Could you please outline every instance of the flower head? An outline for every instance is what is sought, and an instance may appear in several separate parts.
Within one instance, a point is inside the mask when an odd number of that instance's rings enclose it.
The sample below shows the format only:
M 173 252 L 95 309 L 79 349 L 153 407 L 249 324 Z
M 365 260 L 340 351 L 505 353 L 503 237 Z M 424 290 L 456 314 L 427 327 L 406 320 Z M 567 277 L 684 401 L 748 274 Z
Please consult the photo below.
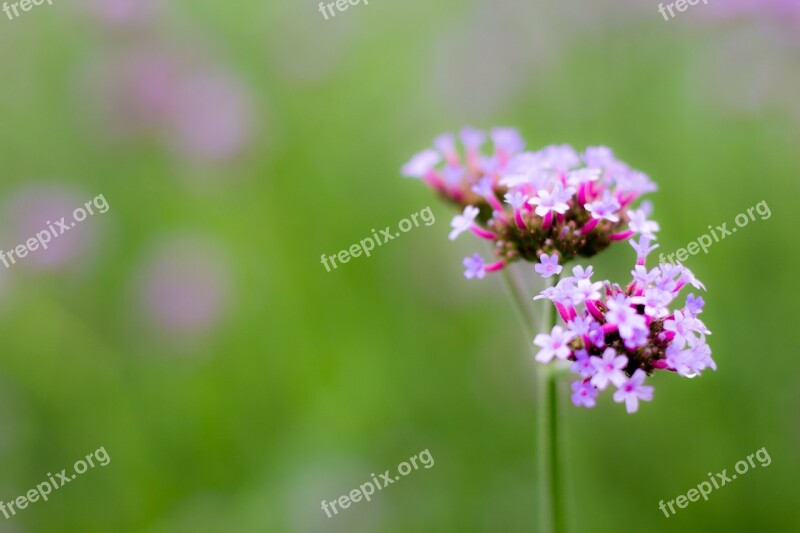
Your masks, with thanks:
M 702 284 L 684 266 L 666 263 L 647 271 L 646 266 L 637 264 L 632 272 L 633 281 L 624 288 L 610 282 L 591 282 L 591 270 L 575 267 L 572 276 L 562 278 L 556 286 L 543 290 L 537 298 L 549 299 L 555 306 L 566 325 L 565 333 L 556 339 L 563 341 L 568 334 L 568 355 L 560 344 L 558 357 L 572 362 L 571 370 L 582 378 L 573 385 L 573 404 L 592 407 L 598 392 L 612 385 L 617 388 L 612 397 L 618 403 L 625 403 L 628 413 L 636 412 L 640 401 L 651 401 L 654 388 L 643 384 L 647 376 L 657 371 L 667 371 L 686 378 L 698 376 L 705 370 L 717 368 L 705 339 L 711 333 L 699 317 L 705 302 L 693 293 L 688 294 L 682 307 L 675 305 L 682 287 Z M 546 351 L 537 361 L 548 362 L 556 355 Z
M 659 226 L 648 218 L 650 210 L 648 206 L 633 207 L 642 195 L 656 189 L 649 178 L 616 158 L 608 147 L 590 147 L 581 155 L 570 145 L 551 145 L 536 151 L 523 151 L 525 144 L 519 133 L 512 128 L 496 128 L 486 132 L 466 126 L 457 137 L 447 133 L 434 139 L 433 146 L 417 154 L 402 169 L 404 175 L 421 179 L 437 193 L 463 211 L 469 206 L 476 215 L 468 224 L 465 218 L 454 219 L 451 239 L 469 228 L 478 237 L 494 241 L 493 253 L 504 265 L 520 260 L 539 263 L 542 256 L 557 256 L 562 263 L 577 257 L 592 257 L 616 241 L 625 240 L 638 233 L 642 236 L 636 248 L 642 257 L 653 250 L 645 239 L 652 239 Z

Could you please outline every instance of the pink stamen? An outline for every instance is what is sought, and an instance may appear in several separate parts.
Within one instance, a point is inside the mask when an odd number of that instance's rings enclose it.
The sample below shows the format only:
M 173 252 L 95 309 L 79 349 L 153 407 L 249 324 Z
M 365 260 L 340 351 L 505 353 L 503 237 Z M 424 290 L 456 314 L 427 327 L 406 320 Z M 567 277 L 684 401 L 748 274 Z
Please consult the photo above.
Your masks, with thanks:
M 458 153 L 454 151 L 448 152 L 445 156 L 448 165 L 452 167 L 460 167 L 460 161 Z
M 477 151 L 473 149 L 469 149 L 466 154 L 468 166 L 470 173 L 477 173 L 481 166 L 480 155 Z
M 486 198 L 491 207 L 496 211 L 498 211 L 502 213 L 505 210 L 503 206 L 494 194 L 492 194 L 487 197 Z
M 578 196 L 578 201 L 581 206 L 583 206 L 586 202 L 587 187 L 587 183 L 583 183 L 579 185 Z
M 520 210 L 515 210 L 514 213 L 514 217 L 517 227 L 523 230 L 527 229 L 527 228 L 523 219 L 522 219 Z
M 630 193 L 626 196 L 620 193 L 617 196 L 621 206 L 621 208 L 624 208 L 637 198 L 637 193 Z
M 567 310 L 562 304 L 555 302 L 554 304 L 559 313 L 561 317 L 565 322 L 569 322 L 571 321 Z
M 435 170 L 432 170 L 425 174 L 423 178 L 424 181 L 433 188 L 439 191 L 444 192 L 446 191 L 446 187 L 444 181 Z
M 490 240 L 494 240 L 498 237 L 493 233 L 475 224 L 473 224 L 469 229 L 476 235 L 484 239 Z
M 548 211 L 544 218 L 542 226 L 542 228 L 545 232 L 549 229 L 552 224 L 552 211 Z
M 508 154 L 503 150 L 498 148 L 495 153 L 498 163 L 498 168 L 501 168 L 505 166 L 509 158 Z
M 599 321 L 604 321 L 605 319 L 603 314 L 597 307 L 593 300 L 586 300 L 586 305 L 587 309 L 594 318 Z
M 632 236 L 635 233 L 631 230 L 627 230 L 627 231 L 615 234 L 612 234 L 609 238 L 613 241 L 620 241 L 625 240 Z
M 487 272 L 492 272 L 500 270 L 505 267 L 505 260 L 501 260 L 494 263 L 485 266 L 484 269 Z
M 590 233 L 593 231 L 599 222 L 599 219 L 592 218 L 583 226 L 581 230 L 581 234 L 586 235 Z

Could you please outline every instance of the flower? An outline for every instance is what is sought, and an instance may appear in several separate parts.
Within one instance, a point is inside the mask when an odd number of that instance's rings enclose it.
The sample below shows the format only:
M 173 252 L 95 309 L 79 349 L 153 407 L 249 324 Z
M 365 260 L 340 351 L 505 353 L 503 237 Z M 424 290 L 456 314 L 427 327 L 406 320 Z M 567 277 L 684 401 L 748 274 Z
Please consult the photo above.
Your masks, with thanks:
M 655 239 L 654 232 L 659 231 L 659 226 L 656 222 L 647 220 L 647 216 L 644 210 L 641 209 L 637 210 L 628 210 L 629 224 L 629 228 L 633 231 L 641 234 L 649 239 Z
M 595 400 L 598 395 L 598 391 L 588 383 L 579 380 L 572 383 L 571 387 L 573 391 L 572 397 L 571 398 L 574 405 L 579 406 L 583 405 L 589 408 L 595 407 L 596 400 Z
M 554 254 L 550 256 L 543 254 L 540 258 L 540 264 L 535 265 L 535 270 L 544 278 L 548 278 L 561 272 L 563 267 L 558 264 L 558 257 Z
M 683 286 L 703 286 L 685 266 L 665 263 L 648 270 L 644 264 L 637 264 L 632 271 L 633 281 L 624 287 L 610 281 L 591 282 L 592 268 L 573 267 L 573 276 L 564 277 L 553 287 L 547 288 L 533 299 L 548 299 L 554 304 L 567 329 L 556 331 L 561 335 L 537 337 L 537 345 L 544 347 L 537 360 L 546 363 L 557 357 L 571 362 L 571 371 L 582 378 L 573 385 L 573 404 L 592 408 L 597 393 L 612 384 L 617 388 L 612 397 L 618 403 L 624 402 L 629 413 L 636 412 L 640 401 L 651 401 L 654 387 L 643 385 L 645 377 L 657 371 L 666 371 L 682 377 L 693 378 L 708 369 L 717 370 L 706 338 L 711 332 L 698 317 L 702 312 L 705 302 L 693 293 L 688 294 L 683 305 L 675 305 Z M 566 354 L 563 348 L 566 336 Z
M 654 387 L 642 385 L 647 374 L 641 369 L 637 369 L 631 378 L 624 382 L 613 395 L 614 401 L 618 403 L 624 402 L 628 413 L 637 412 L 639 400 L 648 401 L 652 401 Z
M 615 326 L 618 330 L 620 336 L 624 339 L 634 339 L 636 331 L 645 329 L 645 320 L 643 316 L 637 313 L 629 299 L 623 294 L 618 294 L 615 298 L 607 301 L 608 311 L 605 317 L 608 324 Z
M 588 266 L 585 270 L 583 266 L 578 265 L 573 268 L 573 274 L 576 279 L 579 280 L 589 279 L 592 275 L 593 271 L 593 266 Z
M 612 348 L 606 348 L 602 357 L 592 356 L 590 358 L 592 366 L 595 372 L 591 379 L 591 384 L 601 390 L 605 389 L 610 382 L 619 387 L 626 379 L 623 369 L 627 366 L 628 358 L 623 355 L 617 356 L 616 351 Z
M 410 161 L 403 166 L 402 173 L 405 177 L 421 178 L 433 169 L 441 160 L 441 156 L 435 151 L 431 149 L 426 149 L 412 157 Z
M 530 205 L 536 206 L 535 213 L 542 217 L 552 212 L 563 214 L 570 208 L 567 202 L 575 191 L 571 188 L 565 191 L 560 184 L 556 184 L 551 192 L 546 189 L 542 189 L 537 192 L 537 196 L 529 200 Z
M 484 277 L 486 272 L 485 267 L 485 263 L 479 254 L 476 253 L 469 257 L 464 258 L 463 265 L 466 269 L 463 275 L 468 279 L 476 278 L 481 279 Z
M 595 369 L 590 358 L 585 350 L 579 350 L 575 352 L 575 360 L 570 369 L 573 373 L 577 373 L 581 378 L 586 379 L 591 377 L 594 373 Z
M 462 218 L 454 219 L 450 239 L 469 229 L 479 238 L 491 240 L 493 253 L 503 266 L 518 261 L 541 262 L 541 255 L 556 256 L 562 264 L 577 257 L 591 257 L 618 241 L 627 240 L 637 233 L 643 236 L 635 246 L 641 262 L 652 249 L 648 241 L 658 229 L 658 224 L 647 219 L 651 210 L 647 202 L 634 206 L 642 195 L 657 189 L 649 178 L 616 158 L 611 150 L 605 147 L 590 147 L 581 155 L 570 145 L 550 145 L 536 151 L 523 151 L 525 144 L 519 133 L 512 128 L 493 128 L 489 133 L 466 126 L 457 137 L 446 133 L 435 138 L 432 146 L 420 152 L 402 167 L 403 175 L 422 179 L 429 187 L 464 213 L 466 207 L 473 207 L 468 213 L 478 213 L 468 222 Z
M 562 359 L 566 359 L 571 352 L 568 343 L 573 337 L 572 333 L 566 331 L 560 326 L 554 326 L 550 335 L 544 334 L 538 334 L 534 340 L 533 343 L 541 348 L 535 357 L 537 361 L 545 363 L 549 362 L 555 357 Z
M 528 196 L 519 191 L 516 191 L 512 193 L 505 193 L 504 200 L 516 211 L 520 210 L 523 206 L 529 200 Z
M 586 204 L 585 209 L 591 214 L 593 218 L 600 220 L 608 220 L 612 222 L 619 222 L 620 218 L 617 212 L 620 208 L 620 204 L 618 200 L 609 193 L 610 192 L 605 190 L 601 198 L 593 202 Z
M 647 235 L 642 234 L 637 244 L 632 238 L 629 242 L 636 252 L 637 254 L 637 264 L 643 265 L 649 253 L 656 249 L 659 245 L 650 246 L 651 238 L 646 236 Z
M 480 210 L 476 207 L 472 206 L 466 206 L 462 215 L 457 215 L 452 219 L 451 224 L 452 230 L 449 235 L 449 240 L 455 240 L 457 236 L 466 231 L 471 227 L 479 213 Z

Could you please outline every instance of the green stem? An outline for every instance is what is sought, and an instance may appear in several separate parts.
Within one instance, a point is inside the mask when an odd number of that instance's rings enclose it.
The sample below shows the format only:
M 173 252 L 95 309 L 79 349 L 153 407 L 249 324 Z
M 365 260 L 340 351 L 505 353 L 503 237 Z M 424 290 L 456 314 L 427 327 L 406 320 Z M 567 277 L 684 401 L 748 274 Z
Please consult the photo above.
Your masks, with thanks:
M 558 533 L 565 531 L 564 514 L 562 498 L 561 473 L 561 458 L 559 453 L 561 449 L 559 419 L 559 400 L 558 396 L 559 370 L 554 366 L 555 362 L 543 368 L 539 375 L 539 458 L 541 503 L 543 531 Z M 547 304 L 543 329 L 547 332 L 551 331 L 557 320 L 554 306 Z M 550 280 L 555 285 L 558 280 L 556 276 Z
M 518 318 L 523 328 L 528 342 L 532 342 L 535 335 L 534 329 L 535 319 L 532 303 L 532 296 L 526 296 L 527 291 L 523 283 L 519 278 L 517 273 L 507 266 L 500 271 L 508 293 L 514 303 Z
M 540 506 L 539 504 L 540 528 L 541 533 L 563 533 L 565 526 L 561 480 L 561 457 L 559 453 L 563 448 L 559 437 L 560 433 L 558 411 L 558 385 L 560 372 L 553 362 L 547 366 L 536 364 L 538 387 L 538 455 Z M 537 322 L 530 296 L 523 283 L 511 268 L 505 268 L 500 272 L 529 342 L 535 337 L 534 326 Z M 554 306 L 548 302 L 544 307 L 543 321 L 536 329 L 549 333 L 556 324 L 557 318 Z M 547 279 L 550 287 L 558 283 L 558 276 Z

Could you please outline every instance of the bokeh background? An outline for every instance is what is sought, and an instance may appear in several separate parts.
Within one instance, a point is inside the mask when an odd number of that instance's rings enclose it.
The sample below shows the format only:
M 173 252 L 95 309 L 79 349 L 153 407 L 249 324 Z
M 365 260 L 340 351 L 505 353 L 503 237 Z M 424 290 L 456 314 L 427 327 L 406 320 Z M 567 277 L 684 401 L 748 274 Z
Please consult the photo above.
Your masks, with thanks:
M 112 460 L 1 523 L 0 532 L 284 532 L 534 531 L 537 521 L 536 421 L 533 353 L 497 276 L 478 282 L 462 278 L 461 257 L 481 248 L 473 239 L 446 242 L 451 213 L 419 183 L 399 178 L 399 167 L 441 131 L 500 125 L 519 127 L 532 150 L 551 143 L 612 146 L 619 157 L 652 176 L 661 189 L 652 195 L 662 251 L 673 251 L 764 199 L 773 217 L 754 223 L 686 263 L 708 286 L 704 316 L 719 369 L 694 380 L 657 375 L 655 400 L 631 417 L 606 394 L 593 411 L 567 407 L 571 531 L 796 531 L 800 433 L 800 358 L 793 337 L 797 300 L 797 209 L 800 126 L 800 3 L 711 0 L 664 22 L 653 0 L 452 1 L 371 0 L 325 21 L 314 0 L 214 1 L 55 0 L 9 20 L 0 14 L 0 248 L 10 250 L 52 220 L 103 193 L 111 208 L 86 220 L 47 253 L 36 251 L 0 275 L 0 499 L 8 502 L 102 445 Z M 426 448 L 436 462 L 329 520 L 319 502 L 333 499 Z M 430 204 L 437 219 L 330 273 L 320 264 L 321 253 L 332 254 Z M 773 460 L 667 519 L 657 506 L 765 446 Z M 594 262 L 600 278 L 628 279 L 634 254 L 624 246 Z

